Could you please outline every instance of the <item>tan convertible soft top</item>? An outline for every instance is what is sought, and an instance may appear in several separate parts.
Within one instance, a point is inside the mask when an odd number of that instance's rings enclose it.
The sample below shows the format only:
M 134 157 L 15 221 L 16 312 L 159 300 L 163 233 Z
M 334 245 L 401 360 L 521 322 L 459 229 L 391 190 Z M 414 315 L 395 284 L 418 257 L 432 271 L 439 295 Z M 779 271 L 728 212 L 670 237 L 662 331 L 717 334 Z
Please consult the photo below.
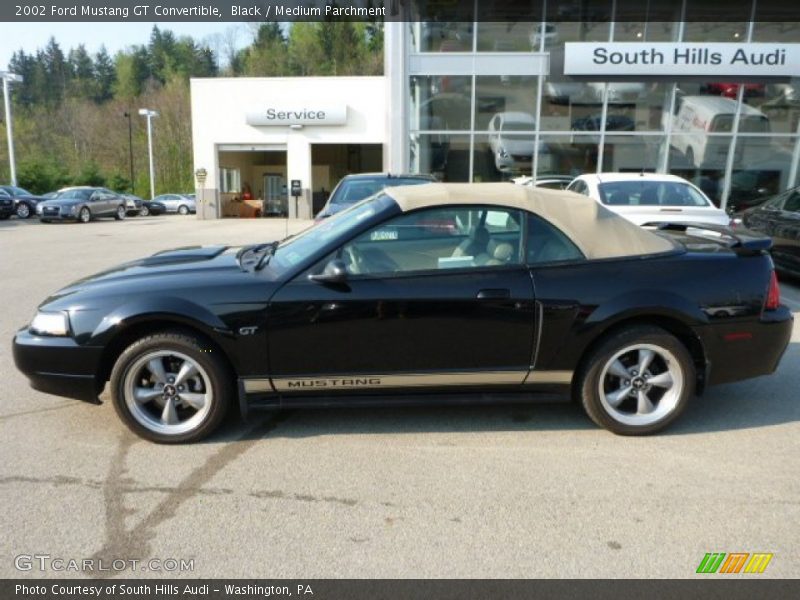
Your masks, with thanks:
M 674 249 L 674 245 L 666 239 L 632 223 L 589 198 L 572 192 L 552 190 L 508 183 L 431 183 L 419 185 L 391 187 L 385 189 L 385 193 L 394 199 L 404 212 L 426 207 L 450 205 L 493 205 L 521 209 L 537 214 L 557 227 L 573 241 L 588 259 L 596 259 L 643 255 L 667 252 Z

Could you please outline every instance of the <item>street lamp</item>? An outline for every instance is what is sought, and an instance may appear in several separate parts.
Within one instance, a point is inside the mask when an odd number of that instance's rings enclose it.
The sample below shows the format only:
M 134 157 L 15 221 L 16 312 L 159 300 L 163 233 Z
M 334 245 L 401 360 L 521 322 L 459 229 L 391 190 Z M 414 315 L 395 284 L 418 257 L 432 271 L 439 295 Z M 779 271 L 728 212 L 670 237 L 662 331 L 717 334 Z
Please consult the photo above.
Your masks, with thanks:
M 128 120 L 129 140 L 129 155 L 130 177 L 130 182 L 131 194 L 135 194 L 134 164 L 132 146 L 132 114 L 129 112 L 124 112 L 124 117 Z
M 13 129 L 11 112 L 10 91 L 9 84 L 22 82 L 23 78 L 19 75 L 5 71 L 0 71 L 0 76 L 3 82 L 3 88 L 6 124 L 11 182 L 13 186 L 17 186 L 15 159 L 13 141 Z
M 151 199 L 155 198 L 154 160 L 152 142 L 152 118 L 160 116 L 159 115 L 158 111 L 143 108 L 138 111 L 139 115 L 146 117 L 147 121 L 148 142 L 149 162 L 150 190 L 151 188 Z

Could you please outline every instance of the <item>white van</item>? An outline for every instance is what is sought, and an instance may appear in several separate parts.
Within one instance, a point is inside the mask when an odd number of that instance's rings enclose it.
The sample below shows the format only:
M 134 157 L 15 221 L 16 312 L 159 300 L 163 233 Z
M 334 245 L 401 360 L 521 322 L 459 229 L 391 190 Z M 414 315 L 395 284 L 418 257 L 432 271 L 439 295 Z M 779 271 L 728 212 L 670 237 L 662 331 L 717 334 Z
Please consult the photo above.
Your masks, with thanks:
M 683 154 L 689 166 L 709 168 L 724 168 L 730 145 L 730 137 L 713 135 L 731 133 L 733 126 L 737 104 L 736 100 L 719 96 L 698 96 L 688 95 L 676 98 L 676 108 L 672 126 L 671 145 Z M 745 133 L 768 133 L 770 129 L 768 117 L 757 109 L 745 104 L 742 108 L 738 132 Z M 735 163 L 742 163 L 742 151 L 741 146 L 736 150 Z

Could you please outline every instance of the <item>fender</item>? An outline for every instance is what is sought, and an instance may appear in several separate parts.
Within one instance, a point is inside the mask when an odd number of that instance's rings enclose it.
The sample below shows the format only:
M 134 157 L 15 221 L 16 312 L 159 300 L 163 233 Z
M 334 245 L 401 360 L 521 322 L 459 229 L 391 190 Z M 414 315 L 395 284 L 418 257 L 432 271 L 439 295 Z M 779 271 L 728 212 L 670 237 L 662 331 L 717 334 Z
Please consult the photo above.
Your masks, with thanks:
M 233 338 L 233 333 L 221 319 L 206 308 L 180 297 L 160 296 L 149 298 L 139 298 L 118 307 L 104 317 L 92 332 L 88 341 L 89 345 L 103 346 L 122 330 L 136 323 L 164 318 L 200 329 L 214 339 L 225 338 Z
M 708 324 L 708 317 L 698 305 L 675 293 L 661 290 L 640 290 L 617 296 L 602 304 L 589 315 L 584 325 L 593 329 L 598 325 L 602 325 L 601 329 L 606 329 L 616 323 L 629 318 L 640 316 L 661 316 L 676 319 L 688 326 L 694 326 Z

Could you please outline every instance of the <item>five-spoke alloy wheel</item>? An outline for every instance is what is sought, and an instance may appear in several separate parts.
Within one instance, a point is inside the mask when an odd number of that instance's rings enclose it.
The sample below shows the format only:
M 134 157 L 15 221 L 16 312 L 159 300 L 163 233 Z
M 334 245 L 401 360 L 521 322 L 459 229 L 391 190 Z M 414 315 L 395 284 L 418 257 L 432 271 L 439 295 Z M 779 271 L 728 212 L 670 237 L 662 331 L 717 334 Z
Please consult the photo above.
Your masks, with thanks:
M 662 329 L 649 326 L 637 326 L 619 332 L 607 338 L 586 360 L 579 376 L 579 393 L 586 412 L 596 423 L 616 433 L 631 435 L 652 433 L 665 427 L 679 415 L 694 392 L 695 372 L 691 357 L 684 345 L 676 338 Z
M 145 337 L 129 346 L 118 359 L 111 376 L 114 405 L 119 415 L 134 432 L 156 442 L 180 442 L 197 441 L 210 433 L 219 425 L 233 397 L 233 378 L 223 358 L 200 338 L 188 333 L 169 332 Z

